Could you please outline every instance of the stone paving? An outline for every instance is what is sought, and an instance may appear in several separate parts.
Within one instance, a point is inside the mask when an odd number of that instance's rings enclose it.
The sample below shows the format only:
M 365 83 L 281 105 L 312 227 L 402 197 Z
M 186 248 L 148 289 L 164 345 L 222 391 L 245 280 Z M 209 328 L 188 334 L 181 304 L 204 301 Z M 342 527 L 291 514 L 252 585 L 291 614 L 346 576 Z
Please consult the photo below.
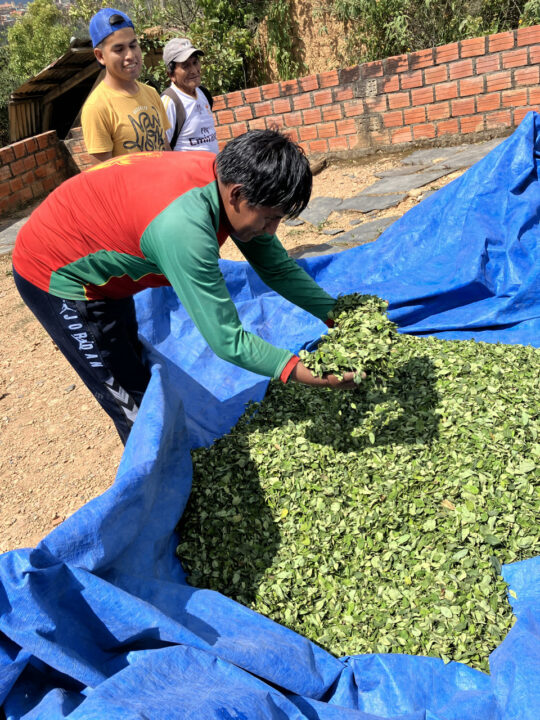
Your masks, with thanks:
M 298 219 L 284 221 L 289 226 L 301 226 L 307 223 L 317 227 L 323 224 L 333 212 L 355 210 L 364 214 L 366 219 L 350 230 L 321 230 L 321 244 L 297 247 L 293 254 L 296 258 L 331 253 L 374 240 L 398 217 L 373 218 L 378 212 L 397 205 L 413 190 L 421 188 L 450 173 L 470 167 L 498 145 L 503 139 L 497 139 L 477 144 L 419 150 L 403 159 L 400 166 L 392 170 L 376 173 L 377 181 L 357 195 L 349 198 L 315 197 Z M 18 232 L 33 208 L 29 208 L 25 215 L 0 223 L 0 255 L 11 252 Z M 427 189 L 422 198 L 432 193 Z

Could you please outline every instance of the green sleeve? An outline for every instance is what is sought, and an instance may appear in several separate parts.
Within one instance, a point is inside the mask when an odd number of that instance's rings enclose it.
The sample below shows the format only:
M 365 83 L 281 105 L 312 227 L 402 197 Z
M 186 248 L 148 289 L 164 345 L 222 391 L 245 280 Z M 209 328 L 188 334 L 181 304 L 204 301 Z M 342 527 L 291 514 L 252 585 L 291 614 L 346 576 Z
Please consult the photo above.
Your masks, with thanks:
M 273 290 L 294 304 L 300 307 L 324 322 L 328 319 L 328 314 L 334 307 L 336 300 L 323 290 L 298 264 L 294 259 L 290 258 L 276 236 L 264 235 L 245 243 L 233 239 L 246 259 L 263 281 Z
M 205 202 L 205 188 L 192 190 L 178 198 L 150 223 L 141 239 L 141 249 L 145 256 L 154 262 L 168 279 L 188 313 L 212 350 L 221 358 L 260 375 L 278 378 L 292 355 L 290 351 L 278 348 L 243 329 L 234 304 L 230 296 L 218 264 L 219 250 L 216 234 L 219 220 L 210 203 Z

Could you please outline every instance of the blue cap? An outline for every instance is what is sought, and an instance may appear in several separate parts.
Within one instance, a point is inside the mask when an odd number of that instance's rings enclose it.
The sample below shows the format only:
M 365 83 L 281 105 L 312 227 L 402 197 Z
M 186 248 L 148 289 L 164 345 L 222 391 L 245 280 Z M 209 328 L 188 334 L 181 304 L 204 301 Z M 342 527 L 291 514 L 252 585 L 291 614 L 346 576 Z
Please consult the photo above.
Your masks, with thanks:
M 89 30 L 92 42 L 94 48 L 102 42 L 107 37 L 114 32 L 121 29 L 129 27 L 134 29 L 134 26 L 130 18 L 124 12 L 111 8 L 103 8 L 92 17 L 89 24 Z

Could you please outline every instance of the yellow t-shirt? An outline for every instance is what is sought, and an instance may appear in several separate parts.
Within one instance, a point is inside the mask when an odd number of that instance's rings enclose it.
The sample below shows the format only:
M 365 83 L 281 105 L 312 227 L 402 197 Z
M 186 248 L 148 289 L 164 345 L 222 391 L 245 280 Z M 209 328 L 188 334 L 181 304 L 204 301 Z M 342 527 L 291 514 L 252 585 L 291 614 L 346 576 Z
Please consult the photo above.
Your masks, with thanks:
M 138 90 L 134 95 L 112 89 L 101 82 L 88 97 L 83 107 L 81 121 L 84 138 L 88 153 L 94 154 L 112 151 L 113 156 L 142 151 L 164 150 L 166 136 L 165 132 L 170 126 L 163 104 L 155 89 L 147 85 L 137 82 Z

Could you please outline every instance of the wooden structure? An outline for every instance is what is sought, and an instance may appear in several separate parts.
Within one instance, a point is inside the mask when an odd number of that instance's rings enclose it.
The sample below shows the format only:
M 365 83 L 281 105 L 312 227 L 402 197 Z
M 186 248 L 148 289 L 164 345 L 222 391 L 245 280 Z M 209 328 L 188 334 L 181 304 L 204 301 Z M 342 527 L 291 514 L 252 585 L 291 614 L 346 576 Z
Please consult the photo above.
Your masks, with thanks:
M 73 125 L 77 124 L 82 106 L 86 98 L 97 82 L 101 79 L 102 69 L 95 58 L 90 40 L 79 40 L 74 38 L 65 54 L 19 87 L 11 94 L 8 106 L 10 135 L 10 141 L 14 142 L 54 129 L 60 139 L 64 139 Z

